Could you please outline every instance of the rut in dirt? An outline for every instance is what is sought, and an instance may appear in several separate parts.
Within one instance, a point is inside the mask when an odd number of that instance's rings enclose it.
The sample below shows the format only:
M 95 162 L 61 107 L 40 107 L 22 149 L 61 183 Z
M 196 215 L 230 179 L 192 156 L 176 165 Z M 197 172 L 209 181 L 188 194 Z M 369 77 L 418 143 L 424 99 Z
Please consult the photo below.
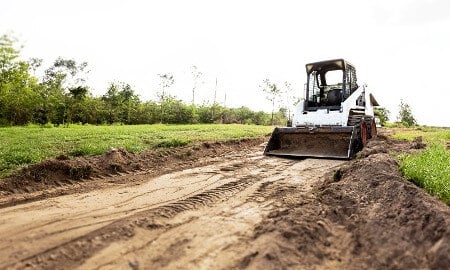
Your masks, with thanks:
M 277 181 L 283 178 L 292 178 L 292 167 L 304 163 L 305 168 L 300 167 L 296 169 L 309 170 L 317 172 L 329 170 L 329 164 L 333 164 L 338 161 L 319 165 L 315 162 L 264 158 L 261 154 L 262 147 L 258 146 L 251 151 L 233 152 L 216 164 L 173 173 L 149 180 L 148 184 L 138 184 L 135 189 L 142 189 L 143 194 L 148 194 L 149 188 L 160 194 L 155 203 L 148 203 L 148 209 L 142 208 L 142 196 L 132 191 L 134 187 L 115 187 L 116 193 L 121 195 L 126 192 L 136 198 L 136 202 L 132 203 L 125 197 L 117 200 L 116 205 L 125 209 L 119 212 L 109 211 L 108 200 L 112 204 L 111 192 L 96 191 L 91 194 L 66 196 L 53 199 L 53 204 L 58 207 L 68 205 L 72 207 L 70 217 L 70 224 L 59 216 L 57 220 L 52 220 L 53 213 L 47 219 L 43 214 L 46 209 L 41 207 L 42 203 L 38 202 L 16 207 L 16 214 L 25 212 L 29 215 L 35 215 L 43 218 L 41 227 L 39 220 L 33 220 L 33 224 L 26 224 L 20 225 L 30 227 L 21 236 L 19 230 L 11 237 L 10 231 L 2 235 L 6 241 L 13 242 L 27 241 L 32 244 L 34 248 L 14 251 L 8 248 L 7 244 L 0 249 L 5 257 L 11 258 L 6 266 L 16 268 L 31 266 L 41 268 L 51 268 L 63 265 L 67 268 L 71 268 L 81 264 L 93 256 L 117 242 L 133 239 L 136 230 L 170 230 L 180 225 L 170 222 L 181 213 L 207 209 L 221 203 L 227 205 L 237 197 L 241 196 L 243 202 L 255 195 L 245 190 L 255 189 L 265 181 Z M 74 199 L 89 200 L 92 196 L 100 203 L 102 195 L 106 197 L 102 204 L 105 209 L 103 215 L 99 208 L 95 211 L 84 209 L 87 205 L 82 205 L 80 214 L 76 214 L 76 204 L 70 202 Z M 77 219 L 85 225 L 89 222 L 93 222 L 91 227 L 80 228 L 77 224 Z M 4 208 L 3 212 L 13 212 L 15 208 Z M 166 191 L 163 186 L 172 184 L 174 186 Z M 170 189 L 174 192 L 173 198 L 167 196 Z M 105 219 L 107 212 L 114 220 Z M 73 226 L 73 230 L 68 230 L 67 226 Z M 92 211 L 92 219 L 87 218 Z M 52 239 L 46 237 L 50 232 Z M 198 181 L 203 177 L 206 181 Z M 33 225 L 40 225 L 34 229 Z M 199 216 L 203 215 L 201 210 Z

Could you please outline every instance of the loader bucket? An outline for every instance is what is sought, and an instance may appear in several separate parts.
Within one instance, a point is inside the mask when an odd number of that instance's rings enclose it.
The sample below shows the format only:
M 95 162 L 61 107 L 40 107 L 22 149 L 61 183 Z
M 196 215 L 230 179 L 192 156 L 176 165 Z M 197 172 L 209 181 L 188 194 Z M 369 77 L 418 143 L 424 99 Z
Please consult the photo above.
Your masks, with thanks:
M 265 155 L 283 156 L 306 157 L 335 158 L 344 159 L 349 159 L 353 154 L 353 145 L 355 134 L 354 127 L 350 126 L 351 127 L 297 127 L 275 128 L 264 151 Z

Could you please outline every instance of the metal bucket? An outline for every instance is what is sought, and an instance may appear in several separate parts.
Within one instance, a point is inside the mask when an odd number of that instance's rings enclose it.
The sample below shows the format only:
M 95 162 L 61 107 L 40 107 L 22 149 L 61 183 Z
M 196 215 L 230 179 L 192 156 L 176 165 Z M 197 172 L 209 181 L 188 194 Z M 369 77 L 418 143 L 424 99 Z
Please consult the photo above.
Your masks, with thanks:
M 306 157 L 335 158 L 344 159 L 348 159 L 352 157 L 356 134 L 355 127 L 351 126 L 349 127 L 297 127 L 275 128 L 264 151 L 265 155 L 283 156 Z

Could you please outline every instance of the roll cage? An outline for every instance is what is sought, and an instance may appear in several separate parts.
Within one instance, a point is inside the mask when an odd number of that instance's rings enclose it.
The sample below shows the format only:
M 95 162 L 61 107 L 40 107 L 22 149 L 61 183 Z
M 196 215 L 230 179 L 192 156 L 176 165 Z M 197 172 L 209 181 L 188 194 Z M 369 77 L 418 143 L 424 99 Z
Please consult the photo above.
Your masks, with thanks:
M 341 103 L 347 99 L 358 87 L 356 73 L 354 66 L 342 59 L 334 59 L 336 60 L 331 60 L 312 63 L 306 65 L 307 78 L 306 89 L 305 106 L 304 111 L 314 111 L 320 109 L 337 110 L 341 110 Z M 327 82 L 328 77 L 327 74 L 334 73 L 337 71 L 342 71 L 341 80 L 336 83 L 331 83 Z

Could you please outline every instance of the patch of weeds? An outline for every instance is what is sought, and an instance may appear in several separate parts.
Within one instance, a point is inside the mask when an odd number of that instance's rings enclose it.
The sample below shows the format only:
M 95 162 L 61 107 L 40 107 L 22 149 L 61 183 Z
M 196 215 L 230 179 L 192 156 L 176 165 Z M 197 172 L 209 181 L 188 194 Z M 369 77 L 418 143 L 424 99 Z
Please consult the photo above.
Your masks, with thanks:
M 443 145 L 438 143 L 434 143 L 428 148 L 418 153 L 410 155 L 401 155 L 400 158 L 401 163 L 400 168 L 405 178 L 407 178 L 418 186 L 422 187 L 430 193 L 437 196 L 442 200 L 448 204 L 450 204 L 450 151 L 447 151 Z
M 124 145 L 124 148 L 129 152 L 134 153 L 138 153 L 143 151 L 147 148 L 146 147 L 142 145 L 132 144 L 126 144 L 128 145 Z
M 9 156 L 5 158 L 6 163 L 8 163 L 12 165 L 19 165 L 26 164 L 30 163 L 34 161 L 33 157 L 27 153 L 14 153 Z
M 71 155 L 75 157 L 84 156 L 89 156 L 102 154 L 105 151 L 97 146 L 92 145 L 94 144 L 85 144 L 80 146 L 74 150 L 70 152 L 70 156 Z

